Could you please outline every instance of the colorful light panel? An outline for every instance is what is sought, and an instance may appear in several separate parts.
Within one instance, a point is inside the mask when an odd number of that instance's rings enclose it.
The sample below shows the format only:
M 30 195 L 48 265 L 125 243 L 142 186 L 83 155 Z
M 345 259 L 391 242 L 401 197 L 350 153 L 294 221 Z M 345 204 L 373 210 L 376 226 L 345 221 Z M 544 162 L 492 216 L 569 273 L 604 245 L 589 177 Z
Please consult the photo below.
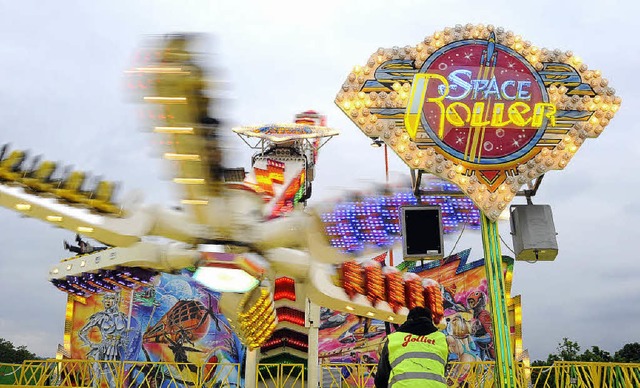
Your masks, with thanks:
M 371 246 L 383 248 L 392 246 L 401 239 L 401 231 L 399 215 L 399 207 L 410 205 L 417 205 L 418 201 L 412 192 L 401 192 L 388 196 L 371 196 L 355 201 L 343 202 L 335 206 L 333 211 L 321 214 L 321 219 L 332 246 L 347 252 L 356 252 L 364 250 L 367 246 Z M 452 233 L 465 224 L 465 228 L 480 229 L 480 212 L 470 199 L 465 197 L 442 195 L 433 196 L 425 195 L 420 198 L 420 203 L 424 205 L 436 205 L 441 207 L 443 228 L 444 233 Z M 457 192 L 460 191 L 454 184 L 438 182 L 431 184 L 430 190 Z
M 138 285 L 144 285 L 149 283 L 151 279 L 157 272 L 135 267 L 119 267 L 112 270 L 101 270 L 96 273 L 84 273 L 80 276 L 69 276 L 64 279 L 52 279 L 51 282 L 59 289 L 67 293 L 83 297 L 87 297 L 93 294 L 105 292 L 113 292 L 122 289 L 129 289 L 134 288 Z

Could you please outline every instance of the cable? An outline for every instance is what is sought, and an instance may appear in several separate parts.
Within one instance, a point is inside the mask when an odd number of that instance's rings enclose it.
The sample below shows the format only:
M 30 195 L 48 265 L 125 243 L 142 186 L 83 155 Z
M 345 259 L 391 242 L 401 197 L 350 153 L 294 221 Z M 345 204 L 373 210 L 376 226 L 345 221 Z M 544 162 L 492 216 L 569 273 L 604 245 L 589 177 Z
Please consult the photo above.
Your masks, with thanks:
M 500 239 L 505 246 L 515 255 L 516 255 L 516 254 L 509 246 L 504 240 L 500 234 L 499 237 L 500 235 Z
M 527 263 L 534 264 L 538 262 L 539 258 L 538 252 L 539 253 L 538 249 L 534 249 L 533 251 L 535 255 L 535 260 L 526 260 Z
M 451 255 L 454 251 L 466 227 L 467 222 L 463 223 L 463 227 L 461 231 L 459 236 L 450 252 L 446 257 L 452 256 Z

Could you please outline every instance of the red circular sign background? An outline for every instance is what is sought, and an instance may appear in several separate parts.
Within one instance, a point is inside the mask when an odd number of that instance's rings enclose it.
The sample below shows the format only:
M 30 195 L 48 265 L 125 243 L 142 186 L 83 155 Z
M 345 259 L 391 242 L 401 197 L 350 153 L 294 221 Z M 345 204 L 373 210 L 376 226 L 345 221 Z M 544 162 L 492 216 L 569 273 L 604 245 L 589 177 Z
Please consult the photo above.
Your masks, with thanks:
M 482 98 L 482 92 L 478 93 L 477 99 L 473 99 L 473 92 L 460 101 L 464 103 L 471 109 L 476 101 L 485 102 L 484 120 L 491 120 L 491 113 L 495 103 L 505 103 L 505 112 L 513 102 L 525 102 L 533 110 L 534 103 L 543 102 L 546 96 L 537 78 L 521 56 L 501 45 L 495 44 L 495 59 L 485 66 L 486 60 L 483 56 L 488 50 L 488 42 L 471 41 L 466 44 L 449 47 L 444 47 L 431 56 L 435 56 L 421 72 L 438 74 L 446 78 L 454 71 L 462 69 L 472 71 L 471 79 L 491 79 L 494 75 L 499 88 L 506 81 L 530 81 L 530 86 L 526 89 L 531 97 L 527 100 L 511 100 L 499 99 L 491 96 L 487 99 Z M 455 127 L 445 120 L 443 137 L 440 141 L 445 145 L 445 151 L 462 154 L 464 159 L 484 164 L 496 163 L 496 159 L 509 159 L 510 155 L 522 153 L 531 147 L 539 129 L 530 126 L 520 127 L 509 125 L 499 128 L 489 126 L 481 128 L 465 126 Z M 423 120 L 427 123 L 434 135 L 438 132 L 441 111 L 435 103 L 425 103 L 423 107 Z M 440 96 L 438 89 L 441 82 L 431 79 L 426 94 L 426 98 L 435 98 Z M 461 92 L 450 81 L 450 96 L 458 96 Z M 445 108 L 455 101 L 445 97 L 443 101 Z M 459 108 L 459 115 L 465 119 L 466 114 Z M 510 87 L 509 94 L 514 94 L 516 87 Z M 497 160 L 502 163 L 507 160 Z M 475 147 L 475 152 L 470 151 Z

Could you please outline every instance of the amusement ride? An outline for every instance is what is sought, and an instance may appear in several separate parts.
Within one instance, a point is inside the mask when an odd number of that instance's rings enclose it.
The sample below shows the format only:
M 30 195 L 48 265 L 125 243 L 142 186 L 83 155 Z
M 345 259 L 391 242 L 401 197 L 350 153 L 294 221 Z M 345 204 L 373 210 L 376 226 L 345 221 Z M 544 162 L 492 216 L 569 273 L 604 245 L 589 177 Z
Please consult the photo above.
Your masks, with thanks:
M 181 187 L 181 207 L 170 209 L 134 201 L 125 205 L 114 202 L 115 184 L 104 180 L 89 188 L 85 171 L 70 171 L 51 161 L 29 162 L 24 151 L 2 148 L 0 167 L 0 205 L 102 243 L 104 249 L 90 248 L 51 267 L 48 280 L 75 299 L 148 285 L 156 274 L 190 270 L 195 281 L 220 294 L 219 309 L 247 350 L 246 369 L 254 369 L 260 357 L 275 357 L 288 345 L 288 352 L 308 361 L 308 384 L 318 384 L 318 333 L 321 307 L 394 324 L 402 323 L 411 307 L 429 305 L 437 324 L 443 317 L 443 288 L 436 282 L 385 265 L 385 253 L 402 243 L 400 208 L 427 204 L 441 207 L 444 232 L 455 230 L 459 223 L 482 229 L 496 343 L 497 378 L 512 387 L 513 369 L 501 258 L 496 238 L 496 220 L 516 195 L 532 195 L 545 171 L 563 168 L 586 138 L 598 136 L 620 106 L 620 100 L 597 72 L 591 72 L 572 55 L 539 49 L 500 28 L 467 25 L 443 30 L 412 47 L 378 49 L 363 66 L 355 67 L 336 96 L 336 105 L 375 143 L 390 147 L 412 170 L 413 190 L 406 192 L 384 192 L 316 207 L 305 206 L 310 196 L 320 149 L 340 132 L 327 126 L 325 117 L 314 111 L 301 112 L 292 123 L 245 126 L 232 129 L 254 152 L 249 170 L 223 167 L 219 120 L 210 116 L 205 76 L 188 47 L 190 36 L 170 35 L 148 52 L 146 63 L 127 72 L 135 84 L 145 84 L 144 102 L 156 108 L 157 121 L 152 129 L 173 148 L 162 156 L 175 164 L 173 182 Z M 179 302 L 168 316 L 184 316 L 193 331 L 213 315 L 206 303 Z M 182 332 L 166 337 L 177 358 L 185 359 L 191 337 Z M 145 339 L 159 341 L 170 322 L 156 324 L 145 333 Z M 502 150 L 499 141 L 519 130 L 523 135 L 512 139 L 515 150 Z M 430 173 L 444 180 L 434 183 L 425 189 L 424 175 Z M 552 260 L 556 254 L 536 251 L 536 259 Z M 464 55 L 475 60 L 451 70 Z M 245 376 L 247 387 L 256 382 Z

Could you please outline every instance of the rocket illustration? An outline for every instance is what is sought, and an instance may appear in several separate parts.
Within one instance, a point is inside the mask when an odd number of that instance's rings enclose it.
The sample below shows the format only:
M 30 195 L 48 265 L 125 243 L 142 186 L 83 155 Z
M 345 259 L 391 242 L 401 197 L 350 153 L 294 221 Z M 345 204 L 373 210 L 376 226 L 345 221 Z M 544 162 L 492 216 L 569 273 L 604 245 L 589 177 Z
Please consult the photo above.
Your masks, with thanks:
M 484 66 L 491 67 L 495 66 L 497 58 L 497 52 L 495 49 L 495 36 L 494 32 L 491 32 L 488 42 L 487 49 L 483 51 L 482 55 L 481 62 Z

